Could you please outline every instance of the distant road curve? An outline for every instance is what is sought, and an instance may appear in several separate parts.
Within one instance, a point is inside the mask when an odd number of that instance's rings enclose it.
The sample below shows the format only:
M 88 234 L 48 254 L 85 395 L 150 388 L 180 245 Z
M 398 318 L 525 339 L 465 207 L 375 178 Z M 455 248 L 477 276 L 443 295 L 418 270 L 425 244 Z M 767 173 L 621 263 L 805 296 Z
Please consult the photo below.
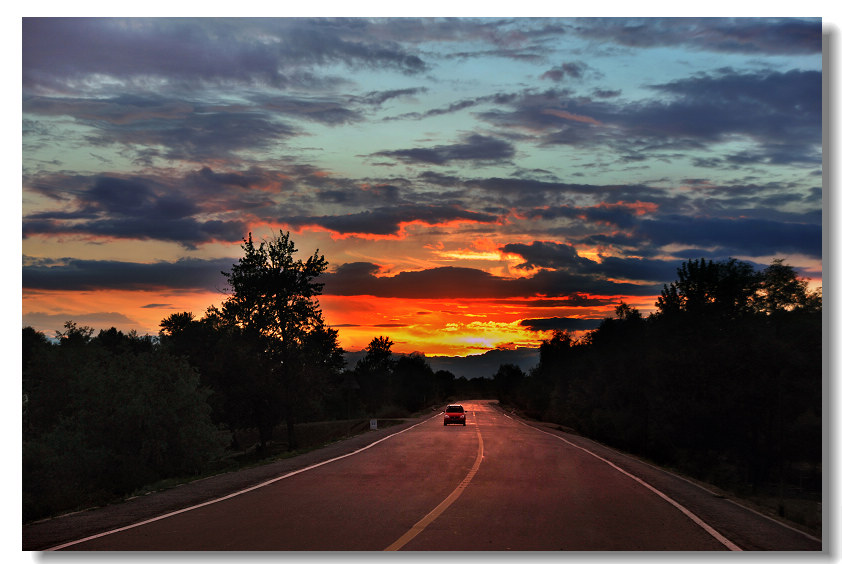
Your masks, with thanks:
M 356 438 L 343 447 L 332 445 L 334 455 L 233 491 L 149 517 L 108 527 L 103 516 L 100 530 L 91 533 L 90 521 L 72 537 L 74 515 L 66 518 L 65 541 L 27 549 L 27 530 L 24 526 L 24 549 L 99 550 L 542 550 L 778 550 L 821 551 L 821 540 L 740 506 L 686 480 L 588 440 L 510 417 L 488 400 L 463 402 L 468 412 L 468 426 L 443 426 L 439 414 L 404 427 L 374 442 Z M 29 528 L 30 546 L 36 544 L 37 528 Z M 50 538 L 41 528 L 41 544 Z

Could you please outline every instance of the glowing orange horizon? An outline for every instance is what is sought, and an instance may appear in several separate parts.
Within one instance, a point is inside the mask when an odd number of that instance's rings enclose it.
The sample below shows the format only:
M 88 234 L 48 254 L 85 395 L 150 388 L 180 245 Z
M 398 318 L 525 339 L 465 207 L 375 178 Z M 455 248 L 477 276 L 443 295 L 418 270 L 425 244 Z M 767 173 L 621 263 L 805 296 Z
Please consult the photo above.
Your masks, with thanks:
M 563 317 L 595 320 L 613 316 L 616 305 L 621 300 L 644 311 L 650 311 L 656 297 L 600 296 L 606 303 L 588 306 L 568 305 L 562 300 L 542 298 L 462 299 L 423 299 L 322 295 L 319 299 L 326 324 L 338 331 L 339 344 L 347 351 L 361 351 L 377 336 L 387 336 L 394 342 L 393 351 L 397 353 L 421 352 L 429 356 L 466 356 L 500 348 L 537 347 L 552 334 L 548 331 L 532 330 L 521 324 L 526 319 Z M 94 291 L 24 291 L 23 309 L 29 324 L 51 338 L 67 320 L 92 327 L 96 331 L 113 327 L 125 332 L 133 330 L 142 335 L 157 335 L 161 321 L 173 313 L 192 312 L 197 319 L 203 317 L 209 306 L 220 306 L 225 296 L 217 292 L 183 292 L 98 290 Z M 98 304 L 93 312 L 91 304 Z

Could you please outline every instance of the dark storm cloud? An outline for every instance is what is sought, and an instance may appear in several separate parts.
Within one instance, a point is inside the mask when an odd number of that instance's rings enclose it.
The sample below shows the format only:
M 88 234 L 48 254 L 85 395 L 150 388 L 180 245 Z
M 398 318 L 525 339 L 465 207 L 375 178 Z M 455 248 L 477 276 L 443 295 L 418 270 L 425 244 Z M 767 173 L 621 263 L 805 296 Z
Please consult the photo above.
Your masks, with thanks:
M 540 218 L 550 220 L 560 218 L 575 219 L 594 224 L 610 225 L 625 228 L 631 227 L 636 223 L 637 211 L 630 207 L 618 205 L 608 205 L 603 203 L 595 206 L 578 207 L 569 205 L 549 206 L 545 209 L 537 209 L 526 212 L 527 217 L 534 218 Z
M 26 290 L 69 290 L 76 291 L 105 289 L 126 290 L 158 290 L 165 289 L 221 291 L 226 283 L 221 271 L 229 271 L 237 259 L 218 259 L 206 260 L 183 258 L 173 262 L 138 263 L 115 261 L 87 260 L 69 258 L 57 260 L 47 264 L 25 258 L 22 270 L 22 287 Z
M 367 33 L 369 24 L 362 20 L 285 18 L 265 19 L 158 18 L 154 19 L 23 18 L 23 85 L 25 89 L 73 90 L 80 79 L 103 74 L 142 85 L 147 77 L 167 78 L 167 87 L 185 84 L 206 84 L 234 82 L 282 87 L 295 84 L 307 67 L 343 63 L 351 67 L 388 68 L 408 74 L 423 72 L 429 67 L 418 55 L 408 52 L 395 41 L 382 40 Z
M 509 102 L 476 114 L 499 127 L 514 127 L 537 133 L 535 140 L 544 145 L 611 147 L 630 158 L 640 160 L 660 155 L 661 150 L 685 151 L 706 148 L 737 136 L 751 137 L 760 148 L 747 155 L 750 161 L 781 164 L 805 162 L 813 165 L 821 162 L 821 71 L 802 71 L 741 73 L 723 68 L 715 74 L 702 74 L 664 84 L 649 85 L 651 89 L 662 95 L 658 98 L 629 102 L 604 98 L 600 100 L 574 96 L 565 90 L 526 91 Z
M 720 52 L 778 54 L 805 54 L 820 53 L 822 48 L 822 24 L 820 19 L 801 20 L 792 18 L 772 19 L 728 18 L 646 18 L 638 19 L 616 18 L 588 18 L 577 20 L 571 31 L 585 38 L 639 48 L 678 46 L 682 45 Z
M 383 297 L 432 299 L 466 297 L 504 297 L 508 295 L 505 289 L 509 281 L 501 279 L 483 271 L 469 268 L 445 267 L 413 272 L 404 272 L 392 277 L 377 277 L 373 275 L 380 269 L 376 264 L 359 262 L 341 265 L 334 273 L 324 274 L 324 293 L 334 295 L 370 295 Z
M 265 149 L 273 147 L 278 143 L 296 134 L 298 130 L 276 120 L 271 114 L 248 111 L 211 111 L 207 113 L 192 113 L 176 121 L 157 119 L 148 119 L 117 127 L 99 127 L 97 132 L 88 136 L 88 141 L 94 145 L 107 145 L 113 143 L 135 146 L 162 146 L 161 156 L 171 159 L 191 160 L 212 159 L 233 156 L 237 151 Z
M 115 143 L 132 147 L 144 147 L 158 156 L 189 160 L 226 157 L 241 150 L 267 148 L 301 133 L 294 127 L 277 119 L 277 114 L 284 114 L 277 108 L 259 108 L 249 109 L 243 106 L 211 106 L 184 100 L 164 98 L 159 96 L 122 95 L 117 97 L 97 99 L 26 97 L 23 103 L 24 112 L 31 115 L 58 116 L 69 116 L 89 128 L 85 140 L 90 146 L 107 146 Z M 287 100 L 285 108 L 291 116 L 331 123 L 351 120 L 354 113 L 338 108 L 326 107 L 315 102 L 299 102 Z
M 536 241 L 528 245 L 524 244 L 507 244 L 501 250 L 506 253 L 516 254 L 524 258 L 525 262 L 516 267 L 521 269 L 546 268 L 558 269 L 563 268 L 572 268 L 576 270 L 589 265 L 596 265 L 595 261 L 579 256 L 574 246 L 568 244 L 551 242 Z
M 37 235 L 74 235 L 124 239 L 170 241 L 189 249 L 195 249 L 200 245 L 214 241 L 227 242 L 234 242 L 242 239 L 243 234 L 248 231 L 248 224 L 241 221 L 223 221 L 219 220 L 199 221 L 191 218 L 171 219 L 158 218 L 148 219 L 129 218 L 123 219 L 108 219 L 69 223 L 26 218 L 23 223 L 24 238 Z
M 570 62 L 556 66 L 542 74 L 540 78 L 551 80 L 555 82 L 560 82 L 566 79 L 581 79 L 589 68 L 587 64 L 580 62 Z
M 822 79 L 820 71 L 797 71 L 744 74 L 725 69 L 716 75 L 701 75 L 650 87 L 676 97 L 665 103 L 655 102 L 631 108 L 625 120 L 620 116 L 614 121 L 625 126 L 630 132 L 638 134 L 661 134 L 676 137 L 690 137 L 705 140 L 718 140 L 729 134 L 745 134 L 773 149 L 776 144 L 795 145 L 799 143 L 821 144 L 821 130 Z M 821 155 L 818 151 L 818 158 L 814 155 L 814 162 L 821 162 Z M 788 163 L 800 156 L 800 150 Z
M 211 241 L 240 241 L 249 228 L 243 219 L 228 220 L 204 218 L 200 196 L 188 190 L 142 177 L 117 177 L 113 176 L 83 177 L 64 177 L 59 175 L 51 178 L 34 179 L 29 185 L 33 190 L 65 202 L 64 209 L 27 214 L 22 220 L 23 237 L 52 234 L 66 234 L 127 239 L 173 241 L 189 249 Z
M 800 223 L 776 221 L 765 219 L 729 218 L 698 218 L 686 216 L 667 216 L 654 219 L 642 220 L 634 231 L 636 235 L 658 246 L 681 244 L 703 247 L 718 246 L 737 251 L 741 254 L 759 256 L 783 253 L 798 253 L 817 258 L 822 257 L 822 227 L 820 223 Z
M 533 202 L 537 209 L 529 212 L 535 216 L 541 215 L 549 218 L 554 213 L 561 215 L 574 215 L 573 211 L 566 206 L 555 207 L 546 205 L 552 202 L 585 196 L 607 203 L 626 201 L 651 201 L 660 202 L 666 195 L 663 189 L 640 184 L 584 184 L 526 178 L 513 178 L 490 177 L 464 180 L 461 185 L 516 199 Z M 618 214 L 628 213 L 618 209 Z M 580 208 L 575 214 L 584 213 Z M 593 213 L 599 213 L 599 209 L 593 209 Z
M 226 21 L 214 24 L 214 20 L 157 20 L 23 18 L 23 84 L 26 89 L 41 86 L 49 88 L 63 88 L 65 82 L 96 74 L 127 78 L 138 76 L 174 77 L 180 80 L 199 82 L 218 80 L 259 80 L 274 84 L 283 83 L 283 75 L 278 72 L 278 56 L 269 48 L 260 48 L 259 44 L 239 39 Z M 214 27 L 219 36 L 213 36 Z
M 535 241 L 530 244 L 509 244 L 500 249 L 504 252 L 522 256 L 525 262 L 516 266 L 523 269 L 544 268 L 597 279 L 629 280 L 654 283 L 671 281 L 682 261 L 638 258 L 604 257 L 599 262 L 580 256 L 574 246 L 569 244 L 540 241 Z
M 514 146 L 507 142 L 491 137 L 476 134 L 472 134 L 466 138 L 464 143 L 460 143 L 449 145 L 441 145 L 430 148 L 416 148 L 377 152 L 375 156 L 385 156 L 395 158 L 405 162 L 442 165 L 447 164 L 452 161 L 471 161 L 478 163 L 485 161 L 494 161 L 507 160 L 513 157 L 515 153 Z
M 317 225 L 342 234 L 396 235 L 400 233 L 402 224 L 417 221 L 432 225 L 456 221 L 466 221 L 484 223 L 497 223 L 499 218 L 494 215 L 469 211 L 454 206 L 442 205 L 414 205 L 410 204 L 381 207 L 357 213 L 315 217 L 282 217 L 278 220 L 298 228 L 313 225 Z
M 443 267 L 411 272 L 403 272 L 394 276 L 374 276 L 379 269 L 376 264 L 360 262 L 341 265 L 335 272 L 324 274 L 324 293 L 330 295 L 369 295 L 384 297 L 430 299 L 466 298 L 483 299 L 496 299 L 526 297 L 554 297 L 579 296 L 583 293 L 606 295 L 616 294 L 633 295 L 648 295 L 657 294 L 662 286 L 655 284 L 644 284 L 618 283 L 592 276 L 587 276 L 558 271 L 541 271 L 531 277 L 513 279 L 500 277 L 473 268 Z
M 268 32 L 277 34 L 280 44 L 279 50 L 284 61 L 311 64 L 326 64 L 342 62 L 351 66 L 364 66 L 373 68 L 384 67 L 395 69 L 407 74 L 415 74 L 428 70 L 428 64 L 415 54 L 407 52 L 396 40 L 380 40 L 375 33 L 370 33 L 376 26 L 365 20 L 340 18 L 332 19 L 315 19 L 287 19 L 270 22 Z M 274 31 L 273 24 L 278 26 L 278 31 Z
M 561 317 L 553 317 L 551 318 L 525 319 L 521 321 L 520 325 L 532 331 L 541 331 L 562 330 L 573 331 L 592 330 L 598 328 L 603 319 L 588 319 Z
M 185 177 L 185 182 L 190 185 L 193 185 L 203 190 L 205 194 L 211 193 L 214 194 L 231 187 L 246 189 L 274 180 L 271 176 L 264 171 L 254 168 L 248 171 L 226 172 L 216 172 L 209 167 L 205 166 L 198 170 L 188 173 Z

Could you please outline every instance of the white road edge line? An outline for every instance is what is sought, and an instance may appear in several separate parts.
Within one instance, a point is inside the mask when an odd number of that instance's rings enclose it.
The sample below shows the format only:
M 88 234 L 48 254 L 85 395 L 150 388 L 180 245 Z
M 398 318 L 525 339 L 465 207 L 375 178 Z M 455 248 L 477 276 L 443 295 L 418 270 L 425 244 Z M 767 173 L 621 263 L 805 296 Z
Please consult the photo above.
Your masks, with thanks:
M 575 444 L 558 435 L 554 434 L 520 421 L 524 425 L 562 441 L 595 457 L 625 475 L 636 481 L 675 507 L 726 547 L 732 551 L 743 551 L 740 547 L 726 538 L 721 534 L 688 509 L 665 494 L 638 477 L 630 473 L 604 458 L 585 448 Z
M 763 513 L 727 497 L 723 497 L 720 493 L 711 490 L 683 476 L 674 473 L 619 451 L 615 451 L 619 455 L 654 469 L 668 474 L 679 480 L 681 480 L 714 496 L 721 497 L 726 501 L 740 508 L 750 512 L 771 522 L 803 536 L 811 540 L 821 543 L 822 539 L 794 527 Z
M 362 452 L 384 441 L 401 434 L 429 421 L 438 415 L 438 413 L 396 433 L 391 434 L 355 451 L 303 468 L 288 473 L 272 479 L 230 494 L 195 505 L 129 525 L 65 543 L 45 550 L 50 551 L 57 551 L 78 544 L 141 526 L 209 505 L 239 496 L 298 474 Z

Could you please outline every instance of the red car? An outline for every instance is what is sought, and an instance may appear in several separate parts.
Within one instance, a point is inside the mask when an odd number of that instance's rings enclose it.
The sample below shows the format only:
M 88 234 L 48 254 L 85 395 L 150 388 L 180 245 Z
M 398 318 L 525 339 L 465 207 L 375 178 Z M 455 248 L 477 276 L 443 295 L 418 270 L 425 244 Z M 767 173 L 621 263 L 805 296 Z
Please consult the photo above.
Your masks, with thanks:
M 444 414 L 444 424 L 445 426 L 452 423 L 466 425 L 466 418 L 465 411 L 462 405 L 456 404 L 446 406 Z

